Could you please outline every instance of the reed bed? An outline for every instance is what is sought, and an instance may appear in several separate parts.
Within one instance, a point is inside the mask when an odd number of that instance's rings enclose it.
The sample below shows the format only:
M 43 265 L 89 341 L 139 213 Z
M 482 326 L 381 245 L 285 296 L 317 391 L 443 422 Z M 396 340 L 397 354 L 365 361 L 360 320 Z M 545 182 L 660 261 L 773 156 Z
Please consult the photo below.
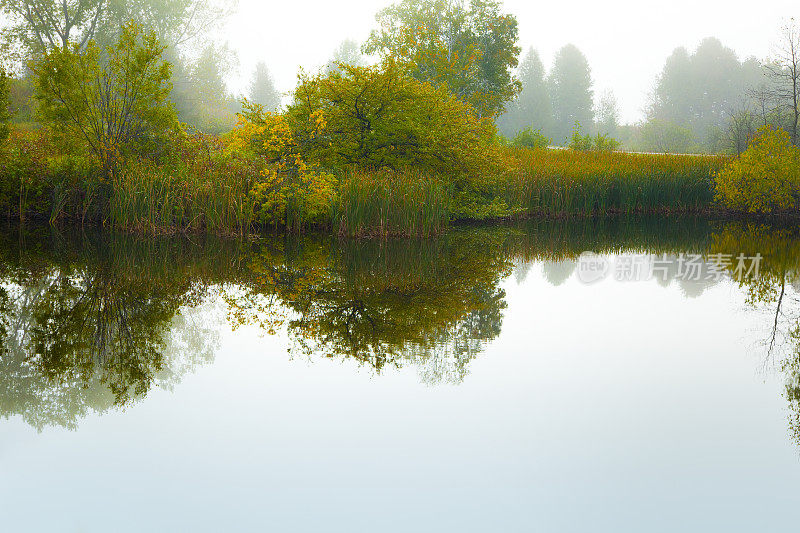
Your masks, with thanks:
M 569 150 L 536 150 L 520 149 L 511 152 L 508 176 L 503 193 L 510 205 L 519 205 L 527 215 L 583 215 L 619 213 L 700 212 L 711 208 L 714 194 L 713 174 L 726 160 L 720 157 L 677 155 L 635 154 L 615 152 L 584 152 Z
M 234 165 L 219 164 L 200 168 L 191 165 L 169 166 L 157 166 L 145 163 L 131 163 L 113 177 L 109 208 L 109 218 L 111 225 L 119 229 L 153 234 L 196 231 L 205 231 L 218 234 L 246 234 L 252 229 L 254 216 L 252 203 L 248 195 L 253 182 L 252 174 Z
M 334 224 L 340 236 L 412 236 L 425 237 L 442 232 L 449 223 L 451 188 L 440 180 L 415 170 L 402 172 L 386 171 L 367 171 L 354 169 L 347 171 L 341 185 L 337 207 L 334 216 Z

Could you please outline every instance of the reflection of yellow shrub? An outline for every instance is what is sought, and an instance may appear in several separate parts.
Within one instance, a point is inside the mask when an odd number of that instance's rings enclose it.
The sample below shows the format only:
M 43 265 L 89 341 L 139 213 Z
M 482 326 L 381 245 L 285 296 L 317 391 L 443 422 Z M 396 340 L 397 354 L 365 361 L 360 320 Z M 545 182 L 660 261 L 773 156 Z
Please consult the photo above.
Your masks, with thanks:
M 715 175 L 716 199 L 726 207 L 754 213 L 767 213 L 789 209 L 797 205 L 797 197 L 800 190 L 800 151 L 792 145 L 788 134 L 781 129 L 762 128 L 749 147 L 738 159 L 734 160 Z

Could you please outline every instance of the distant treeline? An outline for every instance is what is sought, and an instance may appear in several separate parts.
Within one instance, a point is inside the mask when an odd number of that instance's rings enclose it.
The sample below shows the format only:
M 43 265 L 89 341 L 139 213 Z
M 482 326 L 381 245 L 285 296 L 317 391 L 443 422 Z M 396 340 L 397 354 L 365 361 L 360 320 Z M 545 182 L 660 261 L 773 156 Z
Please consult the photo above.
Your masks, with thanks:
M 558 145 L 566 145 L 575 129 L 619 139 L 625 149 L 645 152 L 676 153 L 741 153 L 760 127 L 769 125 L 783 128 L 797 143 L 797 105 L 800 52 L 797 29 L 790 23 L 780 31 L 777 56 L 762 61 L 752 57 L 740 61 L 734 51 L 715 38 L 705 38 L 693 53 L 682 47 L 676 48 L 666 61 L 650 95 L 645 120 L 636 124 L 621 124 L 615 95 L 609 90 L 598 97 L 594 94 L 591 70 L 587 59 L 575 45 L 564 46 L 556 55 L 551 70 L 547 73 L 537 50 L 530 48 L 517 71 L 523 89 L 497 121 L 500 132 L 511 139 L 526 130 L 538 131 Z

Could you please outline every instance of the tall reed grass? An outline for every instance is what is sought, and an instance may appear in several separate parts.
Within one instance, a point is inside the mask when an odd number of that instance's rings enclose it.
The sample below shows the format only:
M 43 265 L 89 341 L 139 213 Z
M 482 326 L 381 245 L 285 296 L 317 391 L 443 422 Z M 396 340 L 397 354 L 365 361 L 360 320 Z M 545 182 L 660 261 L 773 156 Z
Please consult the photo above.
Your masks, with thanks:
M 157 165 L 144 161 L 130 161 L 112 179 L 111 195 L 109 205 L 109 218 L 112 225 L 120 229 L 151 233 L 166 233 L 203 230 L 212 233 L 230 233 L 245 234 L 251 230 L 254 218 L 253 206 L 248 194 L 258 174 L 257 168 L 238 159 L 228 158 L 202 147 L 196 138 L 174 163 Z
M 726 159 L 719 157 L 672 155 L 631 154 L 615 152 L 583 152 L 571 150 L 541 150 L 519 149 L 510 152 L 508 178 L 505 182 L 505 190 L 499 193 L 505 196 L 509 205 L 519 205 L 529 215 L 542 215 L 677 212 L 699 212 L 711 207 L 713 199 L 713 175 Z
M 334 212 L 334 224 L 340 236 L 418 236 L 425 237 L 444 231 L 449 221 L 450 203 L 452 188 L 439 179 L 415 170 L 401 172 L 385 171 L 367 171 L 354 169 L 347 171 L 342 181 L 337 207 Z

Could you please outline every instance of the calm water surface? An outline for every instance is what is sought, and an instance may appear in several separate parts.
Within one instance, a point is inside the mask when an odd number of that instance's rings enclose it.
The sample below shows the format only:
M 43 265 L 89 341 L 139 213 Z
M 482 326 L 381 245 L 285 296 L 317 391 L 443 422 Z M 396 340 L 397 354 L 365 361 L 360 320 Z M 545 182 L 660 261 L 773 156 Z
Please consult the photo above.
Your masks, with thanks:
M 609 222 L 552 222 L 510 227 L 457 229 L 440 238 L 422 241 L 343 241 L 321 236 L 285 239 L 267 236 L 247 242 L 192 238 L 139 239 L 123 236 L 4 228 L 0 242 L 0 532 L 269 531 L 534 531 L 563 532 L 789 531 L 796 527 L 800 496 L 800 349 L 798 292 L 800 276 L 800 239 L 796 231 L 735 223 L 622 219 Z M 736 273 L 737 256 L 760 255 L 758 276 Z M 605 276 L 589 284 L 589 268 L 605 268 Z

